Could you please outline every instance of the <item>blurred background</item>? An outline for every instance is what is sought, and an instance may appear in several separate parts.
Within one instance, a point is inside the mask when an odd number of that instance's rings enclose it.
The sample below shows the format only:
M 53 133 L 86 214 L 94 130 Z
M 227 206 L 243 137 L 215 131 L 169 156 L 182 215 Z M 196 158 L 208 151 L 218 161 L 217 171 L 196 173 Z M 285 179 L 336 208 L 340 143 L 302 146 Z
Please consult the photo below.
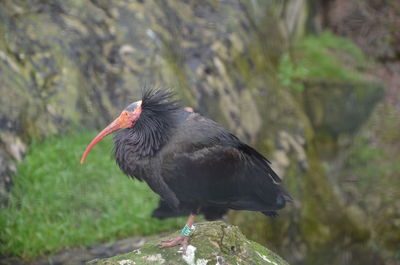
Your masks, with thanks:
M 400 2 L 396 0 L 181 0 L 60 1 L 38 0 L 0 0 L 0 263 L 46 264 L 49 256 L 63 249 L 66 256 L 69 248 L 86 247 L 130 237 L 151 235 L 180 228 L 185 219 L 155 220 L 149 216 L 159 200 L 144 184 L 129 179 L 121 173 L 113 160 L 111 138 L 96 146 L 85 165 L 78 164 L 81 154 L 92 137 L 130 103 L 139 99 L 143 87 L 160 87 L 173 89 L 185 105 L 225 126 L 269 158 L 295 200 L 275 220 L 253 212 L 230 212 L 226 219 L 237 226 L 250 238 L 275 251 L 291 264 L 400 264 Z

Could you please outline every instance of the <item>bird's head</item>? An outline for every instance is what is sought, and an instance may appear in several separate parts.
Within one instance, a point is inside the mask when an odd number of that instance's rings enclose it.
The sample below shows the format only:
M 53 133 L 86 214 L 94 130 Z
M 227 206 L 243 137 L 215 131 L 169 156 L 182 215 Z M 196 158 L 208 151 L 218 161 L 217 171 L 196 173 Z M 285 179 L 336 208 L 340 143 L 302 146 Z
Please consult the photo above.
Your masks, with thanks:
M 83 163 L 90 150 L 102 139 L 108 135 L 112 133 L 121 129 L 128 128 L 132 128 L 136 122 L 139 118 L 142 112 L 142 100 L 133 103 L 126 107 L 116 119 L 112 122 L 95 137 L 90 143 L 87 147 L 80 161 L 81 165 Z

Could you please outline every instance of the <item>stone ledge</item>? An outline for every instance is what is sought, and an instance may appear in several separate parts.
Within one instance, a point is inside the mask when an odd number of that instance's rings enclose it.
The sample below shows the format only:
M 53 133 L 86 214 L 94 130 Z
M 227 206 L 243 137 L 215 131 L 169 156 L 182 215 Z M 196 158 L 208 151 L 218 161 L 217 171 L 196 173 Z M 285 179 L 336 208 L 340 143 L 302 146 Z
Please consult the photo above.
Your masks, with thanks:
M 190 244 L 185 255 L 180 251 L 178 247 L 163 249 L 158 248 L 157 245 L 161 240 L 165 240 L 177 235 L 179 231 L 171 235 L 159 238 L 151 241 L 147 243 L 141 248 L 125 254 L 103 259 L 96 259 L 89 262 L 90 265 L 139 265 L 152 264 L 179 265 L 183 264 L 194 265 L 230 265 L 255 264 L 288 265 L 288 263 L 271 251 L 260 245 L 247 239 L 240 231 L 238 227 L 221 222 L 206 222 L 196 224 L 196 228 L 191 237 Z

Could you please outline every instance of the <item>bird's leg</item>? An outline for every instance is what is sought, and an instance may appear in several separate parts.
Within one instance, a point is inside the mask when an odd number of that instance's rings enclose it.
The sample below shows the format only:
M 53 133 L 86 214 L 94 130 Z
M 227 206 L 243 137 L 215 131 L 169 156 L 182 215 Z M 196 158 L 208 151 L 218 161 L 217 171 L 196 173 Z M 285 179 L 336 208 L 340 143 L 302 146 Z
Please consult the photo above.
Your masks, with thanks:
M 187 248 L 189 244 L 189 238 L 193 223 L 194 223 L 196 215 L 192 213 L 189 217 L 187 222 L 185 226 L 180 235 L 176 237 L 166 241 L 161 242 L 159 245 L 160 248 L 165 248 L 180 245 L 183 247 L 183 253 L 185 253 Z

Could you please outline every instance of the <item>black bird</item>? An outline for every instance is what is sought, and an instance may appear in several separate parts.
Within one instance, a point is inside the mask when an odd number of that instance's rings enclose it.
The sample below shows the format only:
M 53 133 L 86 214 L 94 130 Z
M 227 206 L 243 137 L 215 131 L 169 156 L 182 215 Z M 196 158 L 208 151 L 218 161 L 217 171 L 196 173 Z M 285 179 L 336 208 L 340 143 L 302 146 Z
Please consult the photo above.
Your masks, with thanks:
M 193 112 L 187 111 L 179 106 L 178 102 L 173 99 L 173 93 L 163 90 L 149 90 L 144 93 L 142 100 L 130 104 L 115 120 L 96 136 L 88 146 L 83 155 L 81 161 L 83 163 L 88 153 L 96 143 L 106 136 L 114 132 L 120 130 L 114 137 L 115 147 L 115 157 L 119 166 L 124 173 L 141 181 L 145 181 L 153 191 L 161 196 L 160 208 L 152 214 L 155 216 L 164 214 L 170 210 L 178 215 L 184 213 L 190 214 L 188 221 L 180 236 L 161 243 L 159 247 L 166 247 L 181 245 L 186 249 L 196 214 L 202 213 L 213 219 L 223 215 L 228 209 L 258 211 L 270 216 L 276 215 L 276 211 L 283 208 L 288 201 L 292 201 L 290 196 L 281 185 L 281 180 L 271 168 L 268 160 L 254 149 L 241 141 L 233 134 L 213 121 Z

